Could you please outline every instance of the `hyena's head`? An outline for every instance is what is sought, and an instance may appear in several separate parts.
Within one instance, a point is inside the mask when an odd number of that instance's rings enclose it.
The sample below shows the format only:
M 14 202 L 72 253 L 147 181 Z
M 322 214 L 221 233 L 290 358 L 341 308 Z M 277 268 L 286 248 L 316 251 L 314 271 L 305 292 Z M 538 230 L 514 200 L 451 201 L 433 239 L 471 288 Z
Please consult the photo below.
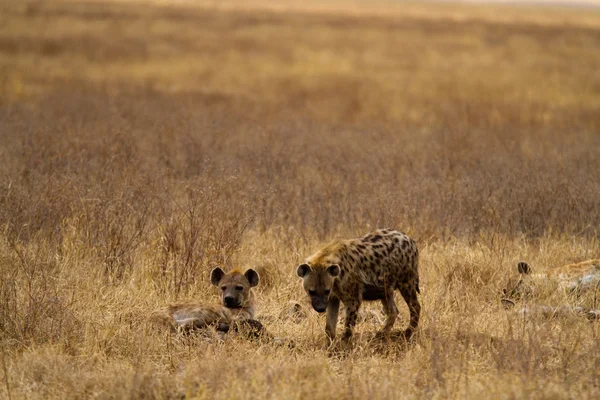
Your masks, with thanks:
M 240 271 L 235 270 L 227 274 L 219 267 L 215 267 L 211 273 L 211 283 L 221 289 L 221 294 L 223 305 L 228 308 L 242 308 L 248 306 L 252 299 L 251 288 L 257 286 L 259 282 L 259 275 L 255 270 L 249 269 L 242 274 Z
M 303 286 L 310 298 L 312 306 L 317 312 L 322 313 L 326 311 L 329 298 L 335 279 L 340 274 L 340 267 L 336 264 L 321 266 L 311 266 L 307 264 L 302 264 L 297 267 L 297 275 L 303 279 Z
M 517 270 L 518 274 L 510 277 L 505 288 L 503 290 L 503 294 L 505 298 L 511 299 L 520 298 L 529 293 L 530 290 L 529 285 L 530 277 L 532 270 L 530 266 L 525 262 L 519 262 L 517 266 Z

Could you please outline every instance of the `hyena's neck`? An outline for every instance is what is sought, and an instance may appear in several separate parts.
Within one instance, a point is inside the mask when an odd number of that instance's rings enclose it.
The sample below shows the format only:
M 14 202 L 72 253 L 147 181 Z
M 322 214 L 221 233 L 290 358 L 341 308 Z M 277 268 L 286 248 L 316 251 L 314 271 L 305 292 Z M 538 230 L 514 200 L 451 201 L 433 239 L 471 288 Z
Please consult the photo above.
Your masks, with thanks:
M 254 293 L 251 291 L 248 298 L 247 302 L 244 304 L 243 308 L 249 315 L 250 319 L 254 319 L 254 317 L 256 309 L 256 305 Z
M 313 267 L 318 266 L 325 267 L 325 268 L 333 264 L 340 264 L 341 261 L 340 256 L 346 252 L 348 245 L 349 241 L 345 240 L 336 239 L 328 244 L 323 248 L 313 255 L 307 259 L 307 263 Z

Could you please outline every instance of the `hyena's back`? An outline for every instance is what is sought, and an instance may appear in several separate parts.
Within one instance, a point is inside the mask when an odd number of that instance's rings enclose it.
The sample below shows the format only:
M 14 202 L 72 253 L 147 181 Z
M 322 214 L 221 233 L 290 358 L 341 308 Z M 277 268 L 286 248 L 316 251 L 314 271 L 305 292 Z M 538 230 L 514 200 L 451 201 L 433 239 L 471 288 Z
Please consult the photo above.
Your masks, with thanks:
M 418 260 L 419 256 L 417 246 L 413 239 L 400 231 L 383 229 L 366 235 L 361 238 L 348 240 L 339 253 L 343 273 L 358 274 L 358 280 L 364 283 L 371 290 L 387 286 L 399 289 L 401 285 L 412 282 L 416 285 L 415 289 L 419 293 L 418 280 Z M 344 265 L 353 266 L 346 269 Z

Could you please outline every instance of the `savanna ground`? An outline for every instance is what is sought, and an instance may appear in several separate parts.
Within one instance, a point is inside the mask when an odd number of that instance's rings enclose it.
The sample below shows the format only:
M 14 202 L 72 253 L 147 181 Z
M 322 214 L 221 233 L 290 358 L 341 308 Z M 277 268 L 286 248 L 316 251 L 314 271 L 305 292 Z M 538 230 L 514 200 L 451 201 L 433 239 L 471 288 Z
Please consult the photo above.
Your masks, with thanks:
M 237 10 L 234 2 L 168 7 L 162 2 L 0 1 L 0 398 L 463 398 L 600 398 L 600 324 L 575 316 L 545 320 L 505 311 L 499 301 L 503 283 L 521 259 L 540 269 L 600 256 L 600 14 L 592 9 L 574 10 L 379 3 L 369 6 L 330 1 L 330 7 L 263 8 L 258 0 Z M 284 315 L 290 300 L 305 301 L 294 267 L 334 236 L 359 236 L 377 227 L 394 227 L 409 233 L 421 247 L 422 330 L 409 346 L 396 342 L 384 347 L 372 340 L 380 325 L 371 318 L 358 325 L 355 349 L 342 356 L 323 351 L 324 319 L 313 312 L 299 324 Z M 157 329 L 146 321 L 152 310 L 175 300 L 217 301 L 217 290 L 209 286 L 209 272 L 213 266 L 256 268 L 262 277 L 258 290 L 259 318 L 274 335 L 293 340 L 295 348 L 231 338 L 221 342 L 180 338 Z M 547 293 L 535 300 L 542 304 L 595 305 L 595 296 L 576 298 Z M 396 296 L 402 315 L 397 330 L 407 323 L 406 305 Z M 379 313 L 379 304 L 365 307 Z

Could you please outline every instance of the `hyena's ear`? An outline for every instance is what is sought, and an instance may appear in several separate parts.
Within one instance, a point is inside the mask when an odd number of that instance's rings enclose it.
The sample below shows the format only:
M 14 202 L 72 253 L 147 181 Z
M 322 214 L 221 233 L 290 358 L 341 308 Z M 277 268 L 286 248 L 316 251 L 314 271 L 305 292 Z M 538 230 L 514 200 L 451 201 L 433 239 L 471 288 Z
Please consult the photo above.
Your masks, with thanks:
M 297 275 L 302 278 L 307 275 L 310 271 L 311 269 L 309 265 L 307 264 L 302 264 L 297 267 Z
M 211 272 L 211 277 L 210 275 L 211 282 L 214 286 L 218 286 L 225 273 L 220 267 L 215 267 Z
M 254 287 L 258 285 L 259 281 L 259 276 L 257 272 L 253 269 L 248 269 L 244 274 L 244 275 L 250 284 L 251 287 Z
M 531 271 L 532 270 L 530 266 L 525 262 L 519 262 L 517 266 L 517 267 L 519 274 L 529 274 Z
M 327 268 L 327 272 L 333 277 L 337 277 L 340 273 L 340 269 L 339 265 L 335 264 L 334 264 Z
M 513 300 L 506 298 L 502 298 L 501 301 L 502 306 L 506 309 L 509 309 L 515 306 L 515 302 Z

